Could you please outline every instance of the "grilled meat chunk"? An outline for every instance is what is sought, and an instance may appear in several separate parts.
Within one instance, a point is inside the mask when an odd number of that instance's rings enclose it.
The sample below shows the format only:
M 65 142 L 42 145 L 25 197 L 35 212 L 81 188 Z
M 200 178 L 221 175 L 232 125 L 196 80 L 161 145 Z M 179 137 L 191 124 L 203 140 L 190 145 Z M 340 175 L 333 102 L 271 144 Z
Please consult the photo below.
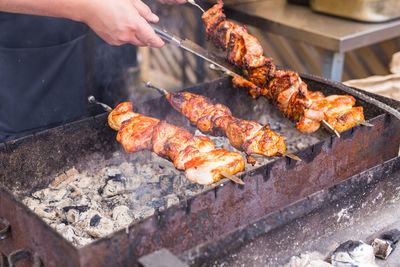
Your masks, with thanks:
M 204 133 L 211 134 L 215 136 L 224 135 L 228 138 L 233 147 L 244 152 L 249 156 L 252 154 L 259 154 L 267 156 L 273 156 L 279 153 L 285 152 L 286 148 L 283 137 L 275 133 L 267 126 L 263 126 L 255 121 L 245 121 L 231 116 L 231 111 L 225 106 L 221 104 L 214 104 L 206 97 L 186 92 L 173 92 L 166 95 L 167 99 L 171 104 L 173 108 L 180 112 L 194 124 L 196 125 L 198 129 Z M 256 162 L 251 161 L 253 165 Z
M 108 124 L 114 129 L 119 131 L 117 135 L 117 141 L 121 143 L 126 152 L 130 153 L 142 150 L 152 150 L 158 155 L 166 158 L 172 161 L 177 169 L 184 170 L 188 180 L 204 185 L 214 183 L 222 178 L 221 172 L 224 171 L 233 174 L 244 170 L 245 164 L 243 157 L 239 153 L 233 152 L 229 152 L 222 149 L 215 150 L 215 146 L 208 137 L 202 136 L 194 136 L 186 130 L 151 117 L 144 116 L 133 112 L 133 103 L 125 102 L 119 105 L 112 111 L 108 117 Z
M 186 175 L 191 182 L 196 182 L 200 184 L 210 184 L 220 180 L 223 176 L 220 174 L 225 171 L 232 174 L 236 173 L 244 169 L 245 163 L 243 159 L 239 153 L 231 152 L 221 149 L 216 149 L 218 150 L 213 150 L 207 153 L 203 153 L 198 156 L 193 158 L 185 164 L 185 171 Z M 198 180 L 191 180 L 193 176 Z
M 238 67 L 246 70 L 249 76 L 249 81 L 243 79 L 239 77 L 234 77 L 232 81 L 234 86 L 248 90 L 251 96 L 255 98 L 262 95 L 268 98 L 289 118 L 296 123 L 296 127 L 303 133 L 311 133 L 319 129 L 322 120 L 331 121 L 335 129 L 340 132 L 357 125 L 356 121 L 362 117 L 362 108 L 353 108 L 354 104 L 353 102 L 349 108 L 350 102 L 346 102 L 350 96 L 330 96 L 336 100 L 332 102 L 332 99 L 326 99 L 322 93 L 308 91 L 307 86 L 300 78 L 297 72 L 277 70 L 272 60 L 263 56 L 263 50 L 257 38 L 248 33 L 246 27 L 235 24 L 227 21 L 222 9 L 224 4 L 220 0 L 218 3 L 204 13 L 203 12 L 202 18 L 206 28 L 208 40 L 211 40 L 216 46 L 227 50 L 227 58 L 230 62 Z M 350 116 L 354 116 L 353 120 Z

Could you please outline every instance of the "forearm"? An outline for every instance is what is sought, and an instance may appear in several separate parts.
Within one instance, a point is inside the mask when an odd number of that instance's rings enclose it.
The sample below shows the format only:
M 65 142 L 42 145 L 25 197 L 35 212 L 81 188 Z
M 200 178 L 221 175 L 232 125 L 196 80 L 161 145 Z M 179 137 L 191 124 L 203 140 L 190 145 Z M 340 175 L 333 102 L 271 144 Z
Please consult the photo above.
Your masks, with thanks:
M 0 11 L 65 18 L 85 23 L 104 40 L 110 44 L 115 45 L 119 45 L 127 43 L 143 46 L 161 47 L 165 44 L 155 33 L 148 22 L 157 23 L 159 18 L 140 0 L 41 0 L 0 0 Z
M 90 0 L 56 0 L 58 1 L 50 0 L 0 0 L 0 11 L 16 13 L 47 16 L 67 18 L 77 21 L 83 21 L 82 12 L 84 12 L 85 6 L 89 4 Z

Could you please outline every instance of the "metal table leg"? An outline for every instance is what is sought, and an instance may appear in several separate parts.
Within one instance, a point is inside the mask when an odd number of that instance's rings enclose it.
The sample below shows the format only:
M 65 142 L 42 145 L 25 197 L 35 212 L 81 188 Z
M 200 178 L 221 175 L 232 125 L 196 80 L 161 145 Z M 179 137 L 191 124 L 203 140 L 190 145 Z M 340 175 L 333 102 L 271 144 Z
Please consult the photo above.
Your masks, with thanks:
M 323 55 L 323 57 L 322 76 L 329 79 L 340 82 L 342 81 L 342 76 L 344 61 L 344 53 L 335 52 L 328 50 L 324 50 Z

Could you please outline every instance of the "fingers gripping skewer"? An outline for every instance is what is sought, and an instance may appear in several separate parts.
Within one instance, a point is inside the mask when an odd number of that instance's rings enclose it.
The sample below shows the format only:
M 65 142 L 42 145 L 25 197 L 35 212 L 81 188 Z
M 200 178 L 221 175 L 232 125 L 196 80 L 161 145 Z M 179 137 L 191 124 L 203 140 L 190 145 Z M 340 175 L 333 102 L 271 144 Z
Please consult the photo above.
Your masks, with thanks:
M 195 0 L 188 0 L 188 4 L 189 3 L 197 7 L 198 7 L 204 14 L 205 10 L 195 2 Z

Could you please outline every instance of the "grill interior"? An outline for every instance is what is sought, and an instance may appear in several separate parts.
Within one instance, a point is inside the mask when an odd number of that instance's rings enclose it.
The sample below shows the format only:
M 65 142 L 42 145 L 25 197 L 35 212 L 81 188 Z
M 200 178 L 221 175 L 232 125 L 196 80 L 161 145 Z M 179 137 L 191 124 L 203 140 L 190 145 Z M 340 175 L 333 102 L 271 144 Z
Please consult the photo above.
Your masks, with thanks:
M 245 178 L 246 187 L 237 186 L 226 180 L 204 187 L 188 182 L 183 173 L 176 170 L 170 162 L 146 151 L 127 155 L 115 140 L 116 132 L 108 127 L 105 114 L 72 123 L 0 145 L 0 185 L 8 190 L 20 201 L 38 191 L 46 188 L 60 175 L 74 168 L 81 174 L 86 174 L 95 180 L 107 179 L 106 170 L 120 169 L 125 179 L 129 194 L 125 194 L 126 205 L 133 211 L 141 204 L 150 211 L 134 219 L 130 226 L 82 248 L 86 262 L 102 249 L 104 255 L 97 260 L 108 259 L 110 263 L 122 262 L 133 249 L 135 257 L 146 254 L 158 247 L 169 247 L 176 253 L 202 242 L 212 240 L 224 233 L 320 189 L 392 157 L 394 148 L 387 145 L 387 140 L 392 140 L 393 144 L 399 142 L 399 124 L 389 116 L 383 116 L 383 110 L 362 101 L 356 103 L 364 107 L 366 119 L 378 125 L 373 128 L 358 126 L 343 133 L 340 140 L 322 129 L 311 135 L 303 135 L 298 132 L 294 124 L 282 116 L 278 110 L 264 98 L 254 100 L 245 92 L 233 88 L 228 77 L 211 82 L 197 85 L 183 90 L 204 95 L 217 102 L 227 105 L 235 116 L 249 120 L 256 120 L 264 124 L 269 123 L 276 132 L 285 136 L 288 151 L 297 154 L 303 159 L 302 164 L 289 159 L 258 157 L 256 166 L 246 165 L 246 171 L 238 175 Z M 166 120 L 170 123 L 184 127 L 193 133 L 200 134 L 184 117 L 171 108 L 164 97 L 143 103 L 132 101 L 138 113 Z M 340 85 L 320 78 L 304 75 L 303 78 L 311 90 L 318 90 L 326 94 L 341 94 Z M 235 151 L 223 137 L 211 138 L 218 146 Z M 121 258 L 104 253 L 104 249 L 112 247 L 121 242 L 117 250 Z M 165 197 L 172 194 L 178 199 L 169 204 Z M 302 174 L 295 183 L 286 179 Z M 125 244 L 130 244 L 133 236 L 136 244 L 126 249 Z M 129 173 L 120 166 L 128 166 Z M 95 195 L 99 187 L 94 187 Z M 130 186 L 135 183 L 134 191 Z M 379 98 L 391 104 L 389 100 Z M 355 166 L 351 170 L 348 165 Z

